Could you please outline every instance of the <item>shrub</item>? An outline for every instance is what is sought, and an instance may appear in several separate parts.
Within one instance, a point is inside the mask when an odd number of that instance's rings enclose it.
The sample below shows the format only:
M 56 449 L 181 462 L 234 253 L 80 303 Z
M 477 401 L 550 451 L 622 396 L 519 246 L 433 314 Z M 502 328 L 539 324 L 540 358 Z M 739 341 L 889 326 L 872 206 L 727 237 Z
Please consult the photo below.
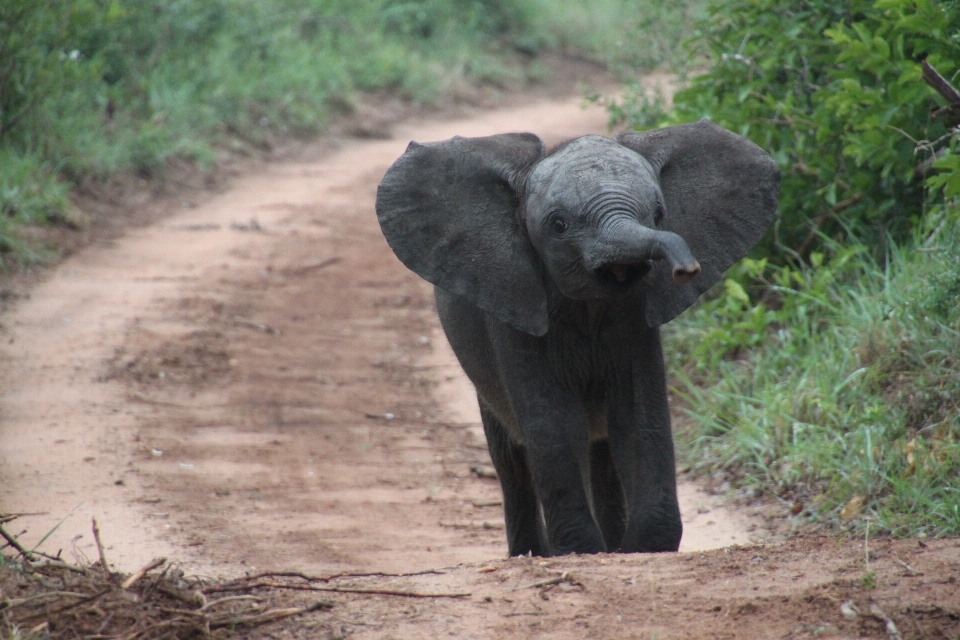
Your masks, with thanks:
M 760 489 L 803 507 L 803 517 L 822 527 L 858 527 L 873 521 L 872 530 L 900 535 L 957 535 L 960 531 L 960 376 L 960 280 L 955 265 L 960 250 L 960 218 L 954 216 L 920 249 L 900 249 L 889 243 L 886 260 L 874 260 L 875 248 L 853 243 L 842 246 L 827 238 L 821 239 L 822 251 L 809 254 L 810 267 L 775 266 L 764 260 L 745 260 L 730 273 L 723 292 L 668 325 L 666 335 L 676 377 L 675 392 L 683 399 L 690 421 L 679 429 L 683 464 L 696 474 L 725 473 L 742 486 Z M 760 292 L 760 303 L 753 303 L 747 292 Z
M 618 105 L 617 117 L 639 127 L 689 122 L 704 117 L 748 137 L 771 153 L 783 170 L 781 200 L 775 228 L 762 247 L 763 254 L 778 261 L 815 252 L 820 237 L 842 240 L 850 230 L 869 246 L 882 248 L 888 235 L 899 241 L 907 241 L 946 188 L 944 173 L 930 183 L 936 190 L 926 199 L 923 178 L 939 169 L 952 171 L 958 163 L 956 156 L 944 157 L 931 167 L 923 162 L 944 151 L 949 138 L 945 124 L 929 114 L 943 102 L 921 79 L 920 60 L 927 59 L 949 79 L 960 70 L 960 4 L 930 0 L 857 0 L 841 3 L 824 0 L 738 0 L 710 3 L 707 17 L 690 46 L 691 55 L 707 51 L 706 69 L 673 97 L 674 109 L 666 114 L 642 96 L 632 95 L 632 109 Z M 959 177 L 949 193 L 960 193 Z
M 958 535 L 960 528 L 960 417 L 955 399 L 960 397 L 960 282 L 955 265 L 960 249 L 960 158 L 953 126 L 960 120 L 920 78 L 923 59 L 954 83 L 960 75 L 960 2 L 927 0 L 854 0 L 850 2 L 735 0 L 713 3 L 688 48 L 692 55 L 705 51 L 705 67 L 675 97 L 672 112 L 639 88 L 612 105 L 611 116 L 639 128 L 687 122 L 706 117 L 751 139 L 770 152 L 784 172 L 781 199 L 774 227 L 752 256 L 735 267 L 703 303 L 669 325 L 665 331 L 676 374 L 675 388 L 691 419 L 679 429 L 681 459 L 694 474 L 723 473 L 738 485 L 763 490 L 801 507 L 801 517 L 823 528 L 857 528 L 868 524 L 894 535 Z

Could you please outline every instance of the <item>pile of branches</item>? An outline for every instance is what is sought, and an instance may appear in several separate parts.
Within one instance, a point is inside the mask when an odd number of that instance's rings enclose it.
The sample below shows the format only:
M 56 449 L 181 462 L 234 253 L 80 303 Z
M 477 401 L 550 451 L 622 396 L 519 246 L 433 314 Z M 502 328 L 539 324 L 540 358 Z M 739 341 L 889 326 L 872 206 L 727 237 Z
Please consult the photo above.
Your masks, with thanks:
M 178 640 L 227 638 L 232 632 L 336 606 L 331 600 L 313 600 L 300 606 L 279 606 L 284 594 L 329 593 L 414 598 L 469 598 L 471 592 L 442 593 L 358 585 L 356 580 L 388 577 L 393 578 L 445 573 L 434 569 L 410 573 L 346 572 L 316 577 L 299 572 L 271 572 L 249 575 L 230 581 L 215 581 L 185 576 L 182 570 L 159 557 L 131 575 L 110 571 L 95 519 L 92 527 L 99 554 L 98 562 L 72 565 L 59 557 L 25 549 L 3 526 L 18 516 L 0 515 L 0 638 L 87 640 Z
M 0 536 L 7 551 L 0 555 L 0 637 L 22 638 L 152 640 L 226 637 L 231 632 L 335 606 L 329 601 L 317 600 L 301 607 L 272 607 L 277 594 L 253 595 L 254 588 L 235 587 L 222 596 L 223 585 L 185 576 L 182 570 L 159 557 L 131 575 L 111 571 L 102 550 L 98 528 L 94 521 L 94 534 L 100 554 L 100 560 L 89 565 L 71 564 L 58 557 L 24 549 L 2 525 L 14 517 L 0 515 Z
M 204 594 L 204 586 L 198 579 L 187 579 L 179 569 L 168 567 L 146 578 L 149 569 L 158 568 L 166 563 L 162 557 L 131 576 L 112 573 L 105 575 L 97 564 L 84 568 L 48 558 L 35 562 L 5 558 L 0 574 L 0 632 L 14 637 L 15 631 L 29 638 L 31 633 L 39 637 L 142 640 L 213 638 L 218 630 L 228 631 L 251 627 L 305 613 L 333 607 L 333 602 L 317 600 L 305 606 L 272 608 L 267 603 L 272 598 L 246 594 L 209 598 Z

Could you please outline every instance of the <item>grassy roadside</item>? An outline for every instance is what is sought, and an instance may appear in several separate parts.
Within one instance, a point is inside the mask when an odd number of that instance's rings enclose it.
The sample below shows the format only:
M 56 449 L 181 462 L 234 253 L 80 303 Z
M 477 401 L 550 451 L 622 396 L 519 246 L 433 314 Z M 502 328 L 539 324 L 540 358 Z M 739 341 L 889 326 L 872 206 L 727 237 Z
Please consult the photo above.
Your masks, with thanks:
M 414 103 L 431 104 L 472 84 L 506 88 L 550 80 L 540 54 L 562 51 L 621 69 L 648 68 L 669 62 L 690 9 L 687 2 L 668 10 L 615 0 L 465 0 L 447 1 L 353 0 L 178 0 L 54 0 L 45 3 L 11 0 L 0 6 L 0 258 L 5 265 L 41 260 L 45 254 L 18 230 L 30 225 L 83 224 L 70 200 L 71 190 L 87 181 L 106 181 L 119 174 L 161 175 L 171 158 L 191 161 L 201 170 L 211 170 L 222 153 L 261 146 L 269 139 L 311 136 L 323 131 L 333 117 L 351 113 L 363 92 L 386 92 Z
M 708 19 L 698 23 L 687 51 L 702 71 L 674 95 L 672 111 L 641 91 L 628 92 L 610 107 L 612 118 L 644 129 L 707 118 L 751 138 L 778 162 L 784 178 L 775 226 L 749 259 L 736 266 L 704 301 L 665 328 L 676 391 L 691 418 L 678 432 L 679 456 L 691 473 L 716 476 L 751 495 L 758 491 L 780 498 L 796 520 L 815 529 L 901 536 L 960 536 L 960 284 L 956 256 L 960 254 L 960 146 L 958 111 L 923 81 L 923 60 L 956 85 L 960 78 L 960 14 L 956 0 L 858 0 L 842 4 L 819 0 L 776 3 L 707 1 Z
M 960 277 L 955 268 L 960 249 L 960 223 L 954 218 L 927 240 L 902 249 L 892 245 L 886 261 L 877 261 L 864 245 L 827 243 L 806 268 L 775 267 L 765 260 L 746 260 L 736 267 L 715 297 L 674 322 L 666 330 L 676 391 L 684 401 L 691 422 L 680 431 L 682 464 L 696 475 L 715 474 L 741 488 L 760 491 L 787 501 L 802 520 L 821 530 L 862 529 L 899 536 L 960 535 L 960 306 Z

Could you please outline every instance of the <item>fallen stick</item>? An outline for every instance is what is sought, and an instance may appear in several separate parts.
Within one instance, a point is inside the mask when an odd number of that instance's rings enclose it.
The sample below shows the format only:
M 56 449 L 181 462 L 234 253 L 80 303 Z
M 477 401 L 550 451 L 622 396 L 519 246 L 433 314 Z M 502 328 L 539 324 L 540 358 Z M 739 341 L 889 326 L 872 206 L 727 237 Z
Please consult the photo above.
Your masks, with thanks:
M 895 556 L 894 561 L 903 567 L 907 571 L 909 576 L 921 576 L 924 574 L 918 571 L 905 562 L 899 558 Z
M 429 569 L 424 571 L 398 573 L 380 572 L 344 572 L 322 576 L 313 576 L 295 571 L 263 572 L 235 580 L 222 586 L 233 586 L 269 577 L 296 577 L 311 582 L 322 582 L 326 583 L 336 579 L 347 578 L 376 577 L 406 577 L 435 574 L 444 576 L 446 572 L 436 569 Z M 216 587 L 206 590 L 208 593 L 217 591 Z
M 0 537 L 4 538 L 10 546 L 17 550 L 20 555 L 26 559 L 31 561 L 36 557 L 29 551 L 28 551 L 21 546 L 14 536 L 10 534 L 0 525 Z
M 322 269 L 335 264 L 339 263 L 343 258 L 336 256 L 327 259 L 320 262 L 295 268 L 290 268 L 286 270 L 286 274 L 293 276 L 303 275 L 311 271 Z
M 98 550 L 100 560 L 104 574 L 105 580 L 109 581 L 110 577 L 110 573 L 109 566 L 106 559 L 103 546 L 101 541 L 99 528 L 96 519 L 92 517 L 92 531 Z
M 503 503 L 502 500 L 493 500 L 489 501 L 472 501 L 472 505 L 477 508 L 491 507 L 502 506 Z
M 480 522 L 448 522 L 440 521 L 438 525 L 445 528 L 464 529 L 500 530 L 506 528 L 503 522 L 490 522 L 486 521 Z
M 212 629 L 238 625 L 255 626 L 289 617 L 322 609 L 328 609 L 334 607 L 333 603 L 324 601 L 317 601 L 304 607 L 291 608 L 270 610 L 260 614 L 245 616 L 234 616 L 224 617 L 214 620 L 210 620 L 210 628 Z
M 228 596 L 217 600 L 211 601 L 201 607 L 201 610 L 204 611 L 221 604 L 233 601 L 250 600 L 260 601 L 262 598 L 250 595 L 240 595 L 238 596 Z
M 237 317 L 235 317 L 234 320 L 235 324 L 256 330 L 268 334 L 275 334 L 279 333 L 276 329 L 268 325 L 261 324 L 253 321 Z
M 161 607 L 159 609 L 161 612 L 173 615 L 189 616 L 191 617 L 208 619 L 208 614 L 207 614 L 200 610 L 192 610 Z
M 90 598 L 90 594 L 62 591 L 54 591 L 37 594 L 29 597 L 11 600 L 0 601 L 0 611 L 11 609 L 29 603 L 29 602 L 53 597 L 74 597 L 84 599 Z
M 472 592 L 434 593 L 429 593 L 406 591 L 383 589 L 371 589 L 340 587 L 334 587 L 314 587 L 313 590 L 321 591 L 377 595 L 382 595 L 419 598 L 460 598 L 472 596 Z
M 31 567 L 35 569 L 45 568 L 47 567 L 68 570 L 77 573 L 86 575 L 88 571 L 84 567 L 67 563 L 62 561 L 51 558 L 31 563 Z
M 141 579 L 150 571 L 163 565 L 166 561 L 166 557 L 160 557 L 153 560 L 149 563 L 127 578 L 120 586 L 124 589 L 128 589 Z
M 52 610 L 46 610 L 39 612 L 30 614 L 26 616 L 19 618 L 19 622 L 41 617 L 47 617 L 64 612 L 88 602 L 95 601 L 111 591 L 112 589 L 109 587 L 93 594 L 88 594 L 81 598 L 77 598 L 76 602 L 71 603 Z
M 557 585 L 566 582 L 572 585 L 583 587 L 583 584 L 576 580 L 574 576 L 569 572 L 563 572 L 562 574 L 553 578 L 543 580 L 526 585 L 512 588 L 507 590 L 509 592 L 517 591 L 532 588 L 538 588 L 548 586 Z
M 383 589 L 374 589 L 328 586 L 318 586 L 298 584 L 289 584 L 278 582 L 257 582 L 248 584 L 226 585 L 218 588 L 208 589 L 207 593 L 216 592 L 237 591 L 246 589 L 265 588 L 288 589 L 292 590 L 349 593 L 373 595 L 383 595 L 403 597 L 426 598 L 459 598 L 472 596 L 472 592 L 450 593 L 429 593 Z

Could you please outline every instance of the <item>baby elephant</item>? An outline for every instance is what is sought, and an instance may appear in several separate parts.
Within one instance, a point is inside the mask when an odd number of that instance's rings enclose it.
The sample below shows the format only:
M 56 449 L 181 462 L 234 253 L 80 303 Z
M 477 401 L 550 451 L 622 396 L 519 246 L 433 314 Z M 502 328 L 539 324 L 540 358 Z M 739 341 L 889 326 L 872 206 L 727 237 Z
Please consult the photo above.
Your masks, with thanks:
M 676 493 L 674 453 L 659 327 L 689 307 L 762 237 L 774 214 L 779 190 L 779 170 L 771 158 L 751 141 L 706 122 L 608 138 L 590 135 L 565 143 L 548 153 L 535 134 L 515 133 L 410 145 L 379 184 L 376 209 L 384 236 L 403 263 L 435 286 L 439 315 L 448 340 L 476 389 L 489 450 L 502 485 L 509 553 L 545 556 L 570 553 L 675 551 L 683 534 Z

